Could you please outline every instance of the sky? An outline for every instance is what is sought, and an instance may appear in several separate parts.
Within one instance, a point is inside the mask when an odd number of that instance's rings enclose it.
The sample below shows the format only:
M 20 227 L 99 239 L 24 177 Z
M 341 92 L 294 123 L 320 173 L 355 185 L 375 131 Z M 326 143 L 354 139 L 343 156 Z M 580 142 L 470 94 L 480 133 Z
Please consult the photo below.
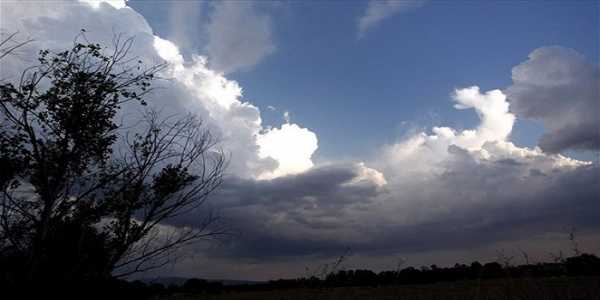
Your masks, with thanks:
M 549 258 L 549 252 L 569 249 L 567 232 L 575 227 L 582 250 L 600 254 L 600 202 L 600 94 L 600 4 L 596 1 L 480 1 L 195 1 L 79 1 L 0 1 L 0 29 L 34 39 L 20 54 L 3 62 L 0 74 L 9 80 L 32 61 L 40 48 L 65 49 L 83 27 L 87 38 L 109 46 L 114 32 L 136 37 L 132 53 L 147 63 L 167 62 L 163 76 L 172 79 L 155 83 L 160 87 L 148 99 L 149 104 L 167 113 L 198 115 L 222 141 L 222 146 L 231 156 L 225 182 L 206 206 L 218 211 L 238 234 L 218 243 L 202 243 L 186 249 L 185 258 L 151 275 L 263 280 L 306 275 L 306 269 L 315 269 L 351 249 L 347 268 L 394 269 L 400 258 L 413 266 L 496 259 L 499 251 L 520 255 L 522 249 L 540 261 Z M 199 224 L 207 211 L 202 209 L 163 225 L 174 228 Z M 123 115 L 135 115 L 135 108 L 125 107 Z
M 274 106 L 279 111 L 262 111 L 265 124 L 276 126 L 282 122 L 282 111 L 289 111 L 293 119 L 314 129 L 322 138 L 317 155 L 325 157 L 337 157 L 342 150 L 348 155 L 369 155 L 374 145 L 392 141 L 414 127 L 444 124 L 466 127 L 476 124 L 476 117 L 469 113 L 457 112 L 451 108 L 449 93 L 453 88 L 476 84 L 485 89 L 503 88 L 511 84 L 510 75 L 512 67 L 523 61 L 532 50 L 544 45 L 561 45 L 570 47 L 585 55 L 591 61 L 598 61 L 598 12 L 593 2 L 570 4 L 566 2 L 535 3 L 488 2 L 477 4 L 470 2 L 435 2 L 402 12 L 378 22 L 361 39 L 357 38 L 357 19 L 368 5 L 362 2 L 314 1 L 292 1 L 277 5 L 272 2 L 257 4 L 256 10 L 269 17 L 272 23 L 270 42 L 276 50 L 265 52 L 265 57 L 251 69 L 245 68 L 229 76 L 244 87 L 245 97 L 260 107 Z M 157 2 L 135 1 L 129 3 L 144 15 L 158 33 L 169 36 L 175 26 L 164 19 L 169 18 L 165 11 L 173 4 L 159 3 L 167 7 L 163 10 L 156 8 Z M 531 124 L 525 128 L 514 128 L 518 144 L 534 146 L 536 135 L 542 131 Z M 203 51 L 202 34 L 197 33 L 187 36 L 194 51 Z M 353 134 L 339 134 L 347 130 L 350 125 Z M 352 136 L 369 137 L 367 141 Z

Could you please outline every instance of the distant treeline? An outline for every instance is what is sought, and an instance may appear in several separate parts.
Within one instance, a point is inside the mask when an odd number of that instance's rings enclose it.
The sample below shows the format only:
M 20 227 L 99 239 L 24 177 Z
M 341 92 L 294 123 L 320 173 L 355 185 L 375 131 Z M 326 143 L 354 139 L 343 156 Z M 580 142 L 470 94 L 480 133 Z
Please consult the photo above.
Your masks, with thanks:
M 481 263 L 476 261 L 469 264 L 456 264 L 452 267 L 423 266 L 419 268 L 409 267 L 400 270 L 375 272 L 368 270 L 341 270 L 327 274 L 321 278 L 314 276 L 292 279 L 282 279 L 253 284 L 227 285 L 218 282 L 195 278 L 189 279 L 181 285 L 172 285 L 166 286 L 160 283 L 146 283 L 139 281 L 128 282 L 120 280 L 102 283 L 102 292 L 118 291 L 118 295 L 126 296 L 130 299 L 143 299 L 155 296 L 164 296 L 178 294 L 201 294 L 224 293 L 247 291 L 259 291 L 304 288 L 320 288 L 343 287 L 410 285 L 470 280 L 481 280 L 505 278 L 533 278 L 558 277 L 600 276 L 600 258 L 591 254 L 582 254 L 550 263 L 543 263 L 516 265 L 498 262 Z M 79 286 L 90 290 L 96 290 L 100 283 Z
M 588 276 L 600 276 L 600 258 L 591 254 L 582 254 L 577 256 L 570 257 L 554 263 L 547 263 L 527 264 L 514 266 L 497 262 L 490 262 L 483 264 L 476 261 L 468 265 L 458 263 L 451 267 L 438 267 L 434 265 L 420 268 L 408 267 L 401 270 L 391 271 L 384 271 L 377 273 L 370 270 L 341 270 L 330 273 L 321 279 L 314 276 L 307 278 L 274 280 L 263 284 L 240 286 L 227 286 L 226 289 L 254 290 L 306 287 L 337 287 L 360 286 L 377 286 L 400 285 L 425 284 L 466 280 L 535 277 Z
M 329 274 L 323 279 L 313 277 L 288 280 L 282 279 L 268 282 L 264 287 L 277 288 L 291 288 L 300 286 L 315 287 L 377 286 L 396 285 L 426 284 L 466 280 L 533 277 L 588 276 L 600 276 L 600 258 L 591 254 L 580 254 L 582 255 L 567 258 L 560 262 L 552 263 L 527 264 L 515 266 L 493 262 L 482 264 L 476 261 L 468 265 L 458 263 L 451 267 L 438 267 L 434 265 L 419 268 L 409 267 L 395 271 L 384 271 L 377 273 L 370 270 L 342 270 Z M 249 288 L 263 288 L 259 285 Z
M 600 276 L 600 258 L 592 254 L 582 254 L 550 263 L 525 264 L 515 266 L 504 263 L 494 262 L 482 263 L 475 261 L 468 265 L 458 263 L 451 267 L 424 266 L 419 268 L 408 267 L 401 270 L 374 272 L 370 270 L 341 270 L 327 274 L 321 278 L 314 276 L 292 279 L 282 279 L 253 284 L 225 285 L 220 282 L 194 278 L 186 280 L 182 285 L 173 285 L 166 286 L 160 283 L 146 283 L 139 281 L 110 280 L 99 282 L 82 281 L 65 286 L 49 278 L 44 284 L 40 283 L 39 289 L 28 291 L 50 293 L 54 290 L 63 293 L 76 293 L 80 291 L 84 293 L 87 299 L 104 299 L 108 297 L 117 295 L 129 299 L 145 299 L 156 297 L 180 294 L 202 294 L 225 293 L 247 291 L 260 291 L 303 288 L 317 288 L 373 286 L 411 285 L 470 280 L 481 280 L 505 278 L 532 278 L 557 277 Z M 18 291 L 27 293 L 28 289 L 24 287 L 13 287 Z

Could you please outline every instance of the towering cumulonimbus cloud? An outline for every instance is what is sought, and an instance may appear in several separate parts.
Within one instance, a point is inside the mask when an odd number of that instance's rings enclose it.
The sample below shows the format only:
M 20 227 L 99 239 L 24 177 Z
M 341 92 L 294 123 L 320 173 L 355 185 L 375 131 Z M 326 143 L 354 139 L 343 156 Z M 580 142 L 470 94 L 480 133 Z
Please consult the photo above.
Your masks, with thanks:
M 527 60 L 512 69 L 513 84 L 506 89 L 511 105 L 511 110 L 519 117 L 542 121 L 546 131 L 539 142 L 539 146 L 546 151 L 554 153 L 566 150 L 583 150 L 600 151 L 600 69 L 598 64 L 587 61 L 583 55 L 574 50 L 558 46 L 539 48 L 532 52 Z
M 269 178 L 304 171 L 312 166 L 311 156 L 317 147 L 316 135 L 309 130 L 296 124 L 286 124 L 281 128 L 263 129 L 259 108 L 242 100 L 242 89 L 237 82 L 228 79 L 220 72 L 208 68 L 209 62 L 205 56 L 194 55 L 186 61 L 176 45 L 169 41 L 154 35 L 153 31 L 143 17 L 126 5 L 125 1 L 63 1 L 52 3 L 35 3 L 17 2 L 3 3 L 1 26 L 5 32 L 19 32 L 35 41 L 20 49 L 20 55 L 3 62 L 2 78 L 18 78 L 19 72 L 34 61 L 39 49 L 63 50 L 71 47 L 75 38 L 83 28 L 87 39 L 110 48 L 116 35 L 120 34 L 123 38 L 134 37 L 134 44 L 129 53 L 149 65 L 167 61 L 168 67 L 161 76 L 174 80 L 154 82 L 157 88 L 147 99 L 151 106 L 162 111 L 166 115 L 191 113 L 199 116 L 222 142 L 225 151 L 232 154 L 229 171 L 236 176 L 256 178 L 264 174 L 272 174 Z M 289 154 L 279 162 L 275 153 L 263 149 L 284 149 L 290 140 L 296 141 L 296 147 L 305 151 L 297 151 L 298 157 Z M 134 119 L 140 108 L 126 106 L 122 114 Z M 301 161 L 302 165 L 289 167 L 290 161 Z
M 380 155 L 368 161 L 369 168 L 364 164 L 335 164 L 317 166 L 306 172 L 269 181 L 229 181 L 218 196 L 220 207 L 236 227 L 245 228 L 244 234 L 227 246 L 209 254 L 218 258 L 231 257 L 243 258 L 255 264 L 282 257 L 321 255 L 335 256 L 346 247 L 351 247 L 355 252 L 384 254 L 445 251 L 467 246 L 473 247 L 505 240 L 509 241 L 561 230 L 566 226 L 586 225 L 589 229 L 599 227 L 593 216 L 600 211 L 595 199 L 600 193 L 600 187 L 593 184 L 600 174 L 597 166 L 560 155 L 544 153 L 541 149 L 518 147 L 508 140 L 516 117 L 510 112 L 506 95 L 500 90 L 481 92 L 477 86 L 456 90 L 452 95 L 458 109 L 474 109 L 481 121 L 475 128 L 460 131 L 449 127 L 434 127 L 431 133 L 418 133 L 382 148 Z
M 258 108 L 240 101 L 242 90 L 236 82 L 227 80 L 223 75 L 207 68 L 207 60 L 202 57 L 194 57 L 191 65 L 187 66 L 177 48 L 173 43 L 156 37 L 154 45 L 161 57 L 169 62 L 171 75 L 186 86 L 202 103 L 203 107 L 208 108 L 214 118 L 219 118 L 218 124 L 239 125 L 224 133 L 226 137 L 233 137 L 236 133 L 250 128 L 255 140 L 232 138 L 224 142 L 228 144 L 236 143 L 236 149 L 253 144 L 259 158 L 275 160 L 277 168 L 254 174 L 261 179 L 269 179 L 290 174 L 296 174 L 310 169 L 313 165 L 311 157 L 318 147 L 317 136 L 311 131 L 296 124 L 285 123 L 279 128 L 262 129 Z

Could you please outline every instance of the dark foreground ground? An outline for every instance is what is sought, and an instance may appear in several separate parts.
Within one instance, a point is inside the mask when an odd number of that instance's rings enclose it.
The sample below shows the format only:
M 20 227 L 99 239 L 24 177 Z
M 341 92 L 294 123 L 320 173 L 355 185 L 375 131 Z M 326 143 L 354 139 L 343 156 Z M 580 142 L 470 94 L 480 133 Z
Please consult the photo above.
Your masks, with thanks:
M 406 299 L 424 300 L 435 299 L 461 300 L 466 299 L 489 300 L 503 299 L 562 300 L 600 300 L 600 277 L 580 277 L 576 278 L 499 279 L 495 280 L 467 281 L 421 285 L 414 285 L 379 287 L 345 287 L 323 288 L 302 288 L 267 291 L 251 291 L 225 292 L 218 294 L 211 294 L 191 295 L 181 294 L 165 297 L 153 298 L 163 300 L 193 300 L 197 299 L 224 300 L 293 300 L 306 299 L 319 300 L 323 299 L 340 300 L 369 299 L 377 300 Z

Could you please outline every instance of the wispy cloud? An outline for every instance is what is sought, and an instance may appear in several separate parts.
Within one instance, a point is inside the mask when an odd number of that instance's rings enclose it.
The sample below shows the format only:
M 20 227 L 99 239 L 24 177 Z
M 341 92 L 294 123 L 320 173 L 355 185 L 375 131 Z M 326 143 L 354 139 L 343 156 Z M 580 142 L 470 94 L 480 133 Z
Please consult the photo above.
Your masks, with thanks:
M 266 56 L 274 52 L 276 49 L 272 39 L 272 22 L 270 16 L 260 12 L 256 6 L 255 2 L 244 1 L 240 2 L 228 1 L 215 3 L 214 9 L 208 29 L 209 42 L 207 46 L 208 60 L 210 67 L 219 71 L 226 73 L 250 68 L 259 62 Z
M 200 1 L 178 1 L 170 3 L 168 10 L 169 34 L 168 39 L 177 44 L 180 49 L 190 50 L 195 49 L 199 38 L 198 31 L 203 25 L 203 10 L 205 10 L 205 3 Z
M 378 25 L 379 23 L 388 18 L 411 9 L 417 8 L 422 6 L 428 1 L 424 0 L 370 0 L 367 5 L 366 11 L 358 20 L 358 37 L 359 39 L 364 37 L 368 30 Z

